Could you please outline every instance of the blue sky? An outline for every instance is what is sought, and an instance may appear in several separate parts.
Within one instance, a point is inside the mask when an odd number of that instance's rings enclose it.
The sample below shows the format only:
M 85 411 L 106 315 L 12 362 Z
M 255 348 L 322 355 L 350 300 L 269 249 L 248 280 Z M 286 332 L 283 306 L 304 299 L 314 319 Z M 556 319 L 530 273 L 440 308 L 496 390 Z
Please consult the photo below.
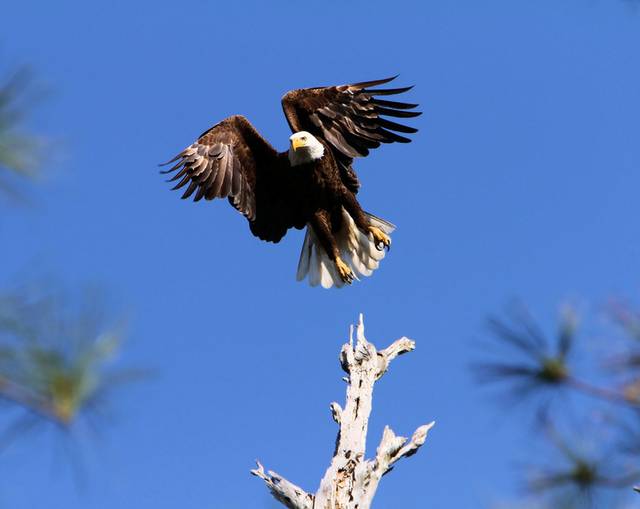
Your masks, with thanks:
M 86 483 L 80 491 L 52 436 L 43 435 L 15 445 L 0 457 L 0 508 L 214 508 L 275 507 L 261 482 L 248 475 L 254 458 L 313 492 L 330 460 L 335 432 L 327 404 L 345 396 L 336 355 L 359 311 L 364 311 L 369 339 L 381 347 L 404 334 L 417 340 L 417 351 L 396 361 L 376 390 L 369 442 L 373 451 L 386 424 L 405 436 L 432 418 L 438 421 L 424 448 L 385 477 L 376 500 L 376 508 L 485 507 L 514 495 L 517 474 L 513 458 L 528 459 L 529 436 L 475 386 L 468 365 L 477 355 L 485 317 L 520 296 L 549 327 L 564 299 L 578 299 L 588 311 L 612 295 L 636 296 L 638 290 L 640 154 L 638 139 L 640 60 L 640 14 L 631 2 L 610 0 L 405 2 L 128 2 L 22 1 L 3 6 L 0 52 L 5 69 L 27 62 L 45 83 L 50 96 L 31 116 L 30 128 L 58 141 L 47 181 L 31 193 L 36 205 L 26 209 L 0 205 L 1 281 L 9 285 L 34 274 L 52 274 L 73 286 L 90 281 L 104 285 L 131 322 L 123 364 L 155 368 L 159 376 L 120 393 L 112 405 L 113 417 L 99 438 L 79 436 Z M 400 83 L 417 85 L 405 99 L 420 103 L 425 114 L 412 123 L 421 129 L 412 144 L 388 146 L 357 162 L 364 208 L 397 224 L 393 250 L 374 277 L 342 291 L 325 291 L 295 283 L 294 275 L 303 236 L 296 230 L 275 247 L 252 237 L 244 219 L 224 202 L 194 204 L 180 201 L 157 174 L 156 164 L 169 158 L 212 124 L 231 114 L 244 113 L 277 148 L 285 149 L 289 132 L 278 101 L 288 89 L 379 78 L 398 73 Z

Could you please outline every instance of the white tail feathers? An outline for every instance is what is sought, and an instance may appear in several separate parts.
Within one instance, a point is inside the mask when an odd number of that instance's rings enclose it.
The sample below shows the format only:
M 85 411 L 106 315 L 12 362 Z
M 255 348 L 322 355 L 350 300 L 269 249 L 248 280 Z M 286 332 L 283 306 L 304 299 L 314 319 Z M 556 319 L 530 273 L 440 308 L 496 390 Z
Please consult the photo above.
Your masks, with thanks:
M 385 250 L 378 250 L 371 234 L 360 231 L 347 211 L 343 207 L 343 227 L 335 236 L 342 260 L 351 268 L 356 276 L 370 276 L 374 270 L 378 268 L 380 262 L 385 256 Z M 323 288 L 342 287 L 345 283 L 341 278 L 335 266 L 321 245 L 312 227 L 307 226 L 297 271 L 297 280 L 301 281 L 307 277 L 311 286 L 316 286 L 320 284 Z M 378 228 L 389 236 L 395 229 L 395 225 L 367 213 L 371 225 Z

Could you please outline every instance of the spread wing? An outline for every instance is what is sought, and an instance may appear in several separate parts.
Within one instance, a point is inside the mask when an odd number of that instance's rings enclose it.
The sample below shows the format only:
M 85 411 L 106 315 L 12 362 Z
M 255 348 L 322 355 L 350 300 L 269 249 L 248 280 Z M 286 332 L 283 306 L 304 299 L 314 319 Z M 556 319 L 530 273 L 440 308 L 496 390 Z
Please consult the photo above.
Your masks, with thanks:
M 167 174 L 175 172 L 168 181 L 177 182 L 172 190 L 180 189 L 186 186 L 182 199 L 194 196 L 194 201 L 227 197 L 230 203 L 249 220 L 252 232 L 262 239 L 276 242 L 283 237 L 291 222 L 291 213 L 287 208 L 287 201 L 283 198 L 282 188 L 278 171 L 279 157 L 277 152 L 255 129 L 245 117 L 237 115 L 228 118 L 217 124 L 205 132 L 193 143 L 164 165 L 175 163 L 171 168 L 160 173 Z
M 409 118 L 418 116 L 422 112 L 410 111 L 418 105 L 382 99 L 378 97 L 398 94 L 408 91 L 413 87 L 389 89 L 369 89 L 392 81 L 395 77 L 387 79 L 337 86 L 302 89 L 289 92 L 282 98 L 282 106 L 292 132 L 307 131 L 324 139 L 331 148 L 340 168 L 343 181 L 352 191 L 357 192 L 359 185 L 357 177 L 352 168 L 353 157 L 367 157 L 369 150 L 379 147 L 381 143 L 390 143 L 394 142 L 407 143 L 410 139 L 397 133 L 416 133 L 417 129 L 389 120 L 383 117 Z

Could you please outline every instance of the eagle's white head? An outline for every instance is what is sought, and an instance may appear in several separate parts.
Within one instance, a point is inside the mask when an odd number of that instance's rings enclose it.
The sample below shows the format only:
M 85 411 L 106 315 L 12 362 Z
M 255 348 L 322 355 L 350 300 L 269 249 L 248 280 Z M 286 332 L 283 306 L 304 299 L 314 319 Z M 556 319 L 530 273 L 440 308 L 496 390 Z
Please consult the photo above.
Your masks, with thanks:
M 324 153 L 324 147 L 322 143 L 310 133 L 305 131 L 299 131 L 290 136 L 290 147 L 288 153 L 289 160 L 291 165 L 294 166 L 312 162 L 323 157 Z

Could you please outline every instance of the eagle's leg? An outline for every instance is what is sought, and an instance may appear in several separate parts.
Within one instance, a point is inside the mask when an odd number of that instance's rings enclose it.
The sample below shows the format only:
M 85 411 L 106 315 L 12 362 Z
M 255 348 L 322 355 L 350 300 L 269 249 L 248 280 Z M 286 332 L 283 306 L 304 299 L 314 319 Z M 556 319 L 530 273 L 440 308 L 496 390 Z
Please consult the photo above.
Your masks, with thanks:
M 350 284 L 355 280 L 355 275 L 349 266 L 341 259 L 339 249 L 331 228 L 331 218 L 329 213 L 323 210 L 319 210 L 312 216 L 311 224 L 320 243 L 331 260 L 335 265 L 338 273 L 343 282 Z
M 344 283 L 350 284 L 354 281 L 355 275 L 349 266 L 338 256 L 334 262 L 341 278 Z
M 372 235 L 377 249 L 381 250 L 385 248 L 389 250 L 391 246 L 391 238 L 379 228 L 371 225 L 366 213 L 362 209 L 354 194 L 347 190 L 345 193 L 343 202 L 345 208 L 354 221 L 357 227 L 363 232 Z
M 372 235 L 374 239 L 376 247 L 379 251 L 385 248 L 389 250 L 391 246 L 391 238 L 386 234 L 379 228 L 374 226 L 369 226 L 368 230 Z

